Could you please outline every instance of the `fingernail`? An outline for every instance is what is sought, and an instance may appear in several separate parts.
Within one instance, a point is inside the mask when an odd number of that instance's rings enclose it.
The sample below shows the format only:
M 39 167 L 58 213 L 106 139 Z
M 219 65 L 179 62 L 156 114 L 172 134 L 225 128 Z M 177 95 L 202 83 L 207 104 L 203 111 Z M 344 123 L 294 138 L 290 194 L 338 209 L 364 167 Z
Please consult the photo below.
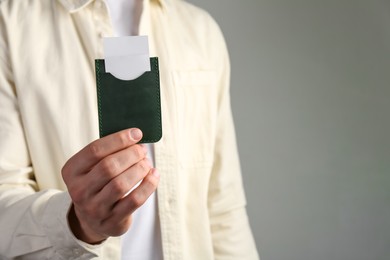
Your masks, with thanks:
M 133 128 L 132 130 L 131 128 L 130 134 L 132 139 L 136 141 L 140 140 L 142 138 L 142 134 L 141 130 L 137 128 Z
M 161 177 L 160 176 L 160 174 L 156 168 L 153 168 L 152 170 L 152 174 L 157 178 Z

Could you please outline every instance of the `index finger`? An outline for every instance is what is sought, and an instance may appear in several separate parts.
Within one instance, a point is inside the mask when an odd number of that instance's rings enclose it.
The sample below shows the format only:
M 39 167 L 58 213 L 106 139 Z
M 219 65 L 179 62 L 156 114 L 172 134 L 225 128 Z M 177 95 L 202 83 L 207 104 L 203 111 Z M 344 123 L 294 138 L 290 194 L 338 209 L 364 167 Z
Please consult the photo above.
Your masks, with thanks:
M 81 150 L 68 160 L 64 167 L 65 168 L 72 167 L 71 172 L 81 173 L 88 171 L 102 159 L 109 155 L 117 152 L 135 144 L 142 139 L 142 133 L 140 129 L 136 128 L 129 129 L 123 130 L 96 140 L 89 144 Z

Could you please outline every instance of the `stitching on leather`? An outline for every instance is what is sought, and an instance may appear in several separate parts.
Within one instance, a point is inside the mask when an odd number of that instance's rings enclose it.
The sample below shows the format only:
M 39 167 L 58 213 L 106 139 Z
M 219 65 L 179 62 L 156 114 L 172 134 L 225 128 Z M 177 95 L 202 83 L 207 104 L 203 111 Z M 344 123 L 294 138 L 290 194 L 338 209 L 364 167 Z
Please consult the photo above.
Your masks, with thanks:
M 100 69 L 99 60 L 95 60 L 96 71 L 97 89 L 98 105 L 99 123 L 99 127 L 100 137 L 102 137 L 103 128 L 103 124 L 101 106 L 101 86 L 100 73 Z
M 96 60 L 95 61 L 96 71 L 97 93 L 98 111 L 99 123 L 99 127 L 100 137 L 102 137 L 103 133 L 103 118 L 101 96 L 101 88 L 100 67 L 100 62 L 102 61 Z M 155 68 L 154 78 L 156 85 L 157 89 L 155 97 L 159 108 L 157 116 L 158 116 L 159 123 L 157 124 L 159 133 L 162 133 L 162 129 L 161 108 L 161 98 L 160 91 L 161 91 L 159 79 L 159 73 L 158 60 L 159 59 L 155 58 L 153 60 L 152 58 L 154 70 Z M 142 143 L 148 143 L 157 142 L 162 138 L 160 137 L 161 138 L 149 139 L 144 139 L 143 138 Z
M 162 129 L 161 110 L 161 102 L 160 91 L 161 91 L 159 79 L 159 75 L 158 58 L 154 58 L 153 60 L 152 58 L 153 64 L 154 69 L 155 67 L 155 77 L 154 77 L 157 89 L 157 91 L 155 97 L 157 101 L 157 103 L 160 109 L 158 109 L 158 121 L 159 119 L 158 128 L 159 132 L 162 133 Z M 148 143 L 157 142 L 161 139 L 160 138 L 158 139 L 151 139 L 145 140 L 147 139 L 142 140 L 143 143 Z
M 159 108 L 158 112 L 158 116 L 159 124 L 158 123 L 159 128 L 159 132 L 162 133 L 162 126 L 161 109 L 162 111 L 161 104 L 161 89 L 159 77 L 159 70 L 158 63 L 158 59 L 157 57 L 155 62 L 156 76 L 155 78 L 156 82 L 156 86 L 158 86 L 157 97 L 157 101 Z M 158 141 L 157 139 L 156 142 Z

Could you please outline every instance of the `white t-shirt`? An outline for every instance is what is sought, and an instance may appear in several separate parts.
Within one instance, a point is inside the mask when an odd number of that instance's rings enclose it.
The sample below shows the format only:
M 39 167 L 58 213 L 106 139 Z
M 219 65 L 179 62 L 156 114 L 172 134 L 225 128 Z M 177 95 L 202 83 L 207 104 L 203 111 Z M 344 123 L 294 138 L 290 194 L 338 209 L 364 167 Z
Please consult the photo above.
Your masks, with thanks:
M 129 230 L 122 237 L 122 260 L 159 260 L 163 259 L 162 253 L 161 234 L 160 226 L 158 216 L 156 193 L 153 193 L 145 203 L 145 204 L 133 213 L 133 222 Z M 141 6 L 135 5 L 136 0 L 106 0 L 107 5 L 110 14 L 114 32 L 114 36 L 126 36 L 138 34 L 139 20 L 139 16 L 142 11 L 142 1 L 137 2 L 141 4 Z M 148 157 L 154 165 L 153 147 L 151 144 L 148 144 Z

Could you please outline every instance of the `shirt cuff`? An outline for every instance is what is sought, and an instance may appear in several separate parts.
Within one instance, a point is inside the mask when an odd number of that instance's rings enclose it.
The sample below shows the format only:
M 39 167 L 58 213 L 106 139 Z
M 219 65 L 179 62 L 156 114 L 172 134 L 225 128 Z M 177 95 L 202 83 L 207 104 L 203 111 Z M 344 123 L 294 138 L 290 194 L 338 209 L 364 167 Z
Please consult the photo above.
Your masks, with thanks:
M 67 216 L 72 202 L 68 192 L 60 192 L 53 195 L 48 202 L 47 206 L 43 215 L 42 224 L 45 231 L 53 248 L 55 259 L 90 259 L 101 255 L 102 247 L 103 243 L 96 245 L 90 245 L 76 238 L 70 229 Z

